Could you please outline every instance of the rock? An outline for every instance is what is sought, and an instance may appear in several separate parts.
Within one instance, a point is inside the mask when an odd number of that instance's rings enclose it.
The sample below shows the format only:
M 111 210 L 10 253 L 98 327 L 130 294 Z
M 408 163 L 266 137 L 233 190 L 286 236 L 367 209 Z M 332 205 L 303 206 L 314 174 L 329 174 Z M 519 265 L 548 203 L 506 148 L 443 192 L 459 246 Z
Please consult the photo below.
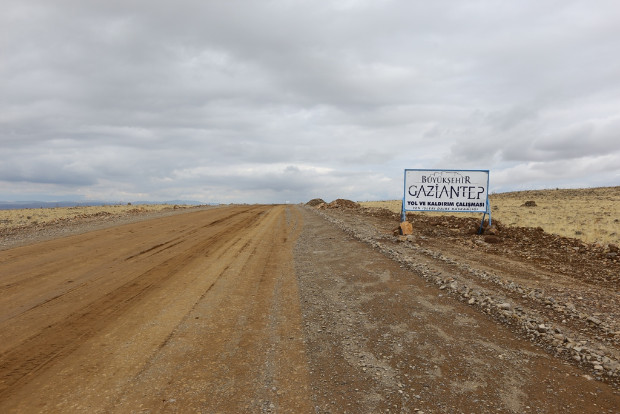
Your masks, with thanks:
M 413 234 L 413 226 L 411 222 L 407 221 L 402 221 L 404 222 L 401 222 L 399 227 L 400 229 L 400 234 L 403 235 L 409 235 Z
M 500 241 L 499 237 L 492 235 L 487 235 L 489 236 L 485 236 L 484 241 L 485 242 L 489 244 L 496 244 L 500 242 Z
M 494 236 L 498 234 L 498 230 L 497 227 L 493 225 L 486 228 L 485 231 L 486 234 Z
M 596 325 L 599 325 L 603 322 L 598 319 L 592 316 L 591 316 L 587 318 L 587 321 Z
M 529 200 L 522 205 L 522 207 L 536 207 L 537 205 L 535 201 Z
M 498 305 L 498 308 L 504 310 L 510 310 L 512 307 L 513 306 L 509 303 L 505 302 Z
M 539 324 L 537 327 L 538 332 L 543 333 L 547 332 L 548 328 L 543 324 Z
M 617 245 L 610 243 L 608 245 L 609 252 L 614 253 L 620 253 L 620 249 Z

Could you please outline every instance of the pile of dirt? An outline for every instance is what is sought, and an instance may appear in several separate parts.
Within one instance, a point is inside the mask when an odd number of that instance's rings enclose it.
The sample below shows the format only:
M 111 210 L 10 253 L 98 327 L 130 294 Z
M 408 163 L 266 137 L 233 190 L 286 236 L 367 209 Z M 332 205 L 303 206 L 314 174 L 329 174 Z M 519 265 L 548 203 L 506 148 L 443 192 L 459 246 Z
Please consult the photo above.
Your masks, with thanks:
M 326 204 L 326 203 L 323 199 L 319 198 L 315 198 L 307 202 L 306 205 L 312 207 L 316 207 L 322 204 Z
M 422 214 L 408 213 L 406 219 L 412 223 L 415 235 L 424 237 L 428 242 L 445 243 L 456 245 L 485 247 L 488 253 L 510 257 L 536 264 L 544 269 L 568 273 L 574 278 L 591 285 L 614 287 L 620 282 L 620 258 L 615 245 L 605 245 L 594 243 L 585 243 L 579 239 L 560 236 L 545 232 L 542 228 L 507 226 L 494 219 L 491 228 L 485 221 L 481 235 L 479 232 L 481 221 L 477 218 L 448 215 L 442 216 L 431 216 Z M 393 233 L 399 217 L 392 212 L 392 216 L 378 209 L 359 209 L 362 215 L 392 222 L 389 234 Z
M 350 200 L 344 199 L 337 199 L 326 205 L 328 209 L 334 209 L 342 208 L 346 209 L 361 209 L 361 205 L 356 202 Z

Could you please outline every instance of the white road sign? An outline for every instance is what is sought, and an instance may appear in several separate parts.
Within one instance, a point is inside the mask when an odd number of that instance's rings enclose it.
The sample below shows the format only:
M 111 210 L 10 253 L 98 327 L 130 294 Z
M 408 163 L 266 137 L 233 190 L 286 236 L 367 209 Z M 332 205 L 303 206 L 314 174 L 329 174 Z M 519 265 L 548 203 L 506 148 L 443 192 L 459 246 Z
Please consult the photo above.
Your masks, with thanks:
M 488 212 L 488 194 L 489 170 L 438 170 L 416 169 L 405 169 L 403 206 L 405 211 L 428 211 L 451 212 L 478 212 L 483 213 Z

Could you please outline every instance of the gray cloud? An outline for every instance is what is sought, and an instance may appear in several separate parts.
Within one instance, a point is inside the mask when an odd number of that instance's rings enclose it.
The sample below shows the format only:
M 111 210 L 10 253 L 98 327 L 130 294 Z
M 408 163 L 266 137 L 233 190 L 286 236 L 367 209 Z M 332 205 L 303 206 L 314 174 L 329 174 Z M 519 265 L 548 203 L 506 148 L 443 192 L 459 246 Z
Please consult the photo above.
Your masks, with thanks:
M 5 0 L 0 18 L 0 199 L 19 199 L 23 196 L 146 199 L 192 198 L 205 201 L 276 202 L 306 200 L 313 197 L 367 199 L 400 198 L 403 168 L 490 168 L 491 186 L 498 190 L 572 185 L 578 176 L 580 185 L 618 185 L 620 167 L 619 120 L 620 8 L 615 2 L 564 1 L 503 3 L 491 2 L 428 2 L 355 0 L 333 3 L 305 1 L 285 2 L 203 1 L 155 2 L 12 1 Z

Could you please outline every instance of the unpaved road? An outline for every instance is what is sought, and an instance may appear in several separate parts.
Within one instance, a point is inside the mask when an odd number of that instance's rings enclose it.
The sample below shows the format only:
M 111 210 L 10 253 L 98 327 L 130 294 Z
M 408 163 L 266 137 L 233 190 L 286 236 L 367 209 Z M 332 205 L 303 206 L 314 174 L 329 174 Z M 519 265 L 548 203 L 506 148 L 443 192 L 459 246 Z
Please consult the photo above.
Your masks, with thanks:
M 408 413 L 563 412 L 585 413 L 619 412 L 620 399 L 613 385 L 590 379 L 585 371 L 550 355 L 476 309 L 453 298 L 375 248 L 354 239 L 312 211 L 295 206 L 234 206 L 192 212 L 114 227 L 0 251 L 0 412 L 119 413 L 175 412 L 230 413 L 401 412 Z

